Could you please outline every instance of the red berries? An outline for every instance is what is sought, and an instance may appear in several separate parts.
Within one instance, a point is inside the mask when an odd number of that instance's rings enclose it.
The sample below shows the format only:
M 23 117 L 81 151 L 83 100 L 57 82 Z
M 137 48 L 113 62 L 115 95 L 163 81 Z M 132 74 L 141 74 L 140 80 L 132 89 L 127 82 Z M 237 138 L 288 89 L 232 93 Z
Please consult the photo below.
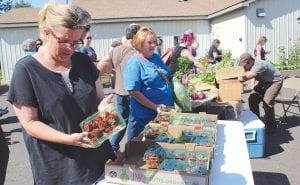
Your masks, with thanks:
M 89 132 L 89 136 L 91 143 L 93 143 L 97 142 L 99 138 L 103 137 L 106 134 L 104 133 L 109 133 L 113 131 L 118 125 L 120 125 L 119 119 L 118 115 L 113 112 L 104 112 L 97 114 L 91 119 L 83 124 L 83 130 L 87 132 Z

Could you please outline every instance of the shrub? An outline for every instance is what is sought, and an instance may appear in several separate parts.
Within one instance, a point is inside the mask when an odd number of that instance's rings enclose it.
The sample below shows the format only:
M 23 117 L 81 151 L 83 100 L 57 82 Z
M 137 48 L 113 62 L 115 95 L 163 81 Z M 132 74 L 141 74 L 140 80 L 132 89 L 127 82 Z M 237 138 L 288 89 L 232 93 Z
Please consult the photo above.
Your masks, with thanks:
M 289 50 L 289 54 L 287 58 L 286 57 L 286 48 L 282 46 L 279 47 L 279 49 L 278 62 L 274 64 L 275 67 L 281 70 L 292 69 L 300 69 L 300 45 L 299 41 L 291 41 L 291 49 Z

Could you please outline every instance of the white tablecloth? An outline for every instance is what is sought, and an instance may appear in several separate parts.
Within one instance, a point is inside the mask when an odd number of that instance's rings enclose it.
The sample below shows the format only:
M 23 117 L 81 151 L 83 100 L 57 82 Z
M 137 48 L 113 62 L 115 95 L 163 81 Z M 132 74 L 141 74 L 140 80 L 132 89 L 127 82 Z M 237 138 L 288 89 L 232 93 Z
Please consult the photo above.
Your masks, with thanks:
M 209 180 L 209 185 L 254 185 L 252 171 L 248 153 L 247 145 L 245 140 L 244 127 L 242 123 L 237 121 L 229 121 L 219 120 L 218 122 L 217 143 L 215 148 L 214 159 L 212 165 L 211 172 Z M 99 182 L 98 181 L 97 185 L 110 185 L 103 180 Z
M 248 153 L 247 145 L 245 140 L 244 127 L 242 123 L 237 121 L 228 121 L 218 120 L 218 135 L 217 142 L 215 150 L 214 159 L 212 166 L 211 173 L 209 180 L 211 185 L 254 185 L 252 171 Z

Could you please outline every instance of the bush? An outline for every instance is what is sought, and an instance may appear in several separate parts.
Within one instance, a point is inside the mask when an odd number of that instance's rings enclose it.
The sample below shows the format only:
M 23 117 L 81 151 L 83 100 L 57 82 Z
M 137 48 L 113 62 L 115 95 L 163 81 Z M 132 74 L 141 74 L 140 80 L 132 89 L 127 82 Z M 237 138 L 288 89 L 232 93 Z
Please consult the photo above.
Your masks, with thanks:
M 279 47 L 279 49 L 278 62 L 274 64 L 275 67 L 281 70 L 287 70 L 300 69 L 300 45 L 299 41 L 294 41 L 296 42 L 291 42 L 291 49 L 290 49 L 288 57 L 286 59 L 286 48 L 282 46 Z

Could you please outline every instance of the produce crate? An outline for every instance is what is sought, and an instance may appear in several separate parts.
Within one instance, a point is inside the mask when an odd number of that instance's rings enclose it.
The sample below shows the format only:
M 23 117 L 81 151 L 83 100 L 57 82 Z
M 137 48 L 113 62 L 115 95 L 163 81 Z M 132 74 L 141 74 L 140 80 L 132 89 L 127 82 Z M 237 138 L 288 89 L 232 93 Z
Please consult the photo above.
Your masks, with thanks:
M 144 131 L 134 140 L 143 141 L 153 141 L 158 143 L 181 144 L 186 143 L 190 143 L 201 148 L 205 148 L 205 150 L 209 151 L 211 158 L 213 158 L 214 149 L 216 142 L 217 132 L 216 128 L 210 127 L 204 127 L 200 125 L 187 126 L 185 125 L 167 125 L 163 123 L 162 124 L 152 123 L 146 124 Z
M 147 169 L 145 160 L 143 162 L 143 156 L 149 146 L 158 145 L 157 143 L 153 142 L 130 141 L 126 146 L 126 154 L 117 159 L 116 162 L 110 162 L 105 165 L 105 181 L 110 183 L 132 185 L 130 184 L 145 185 L 143 184 L 155 185 L 184 184 L 189 185 L 208 185 L 209 176 L 210 170 L 210 160 L 208 155 L 207 168 L 207 174 L 203 175 L 199 174 L 193 174 L 182 171 L 168 171 L 156 169 Z M 198 149 L 198 147 L 193 145 L 183 144 L 179 145 L 169 144 L 165 144 L 163 145 L 159 144 L 160 145 L 165 148 L 172 149 L 185 149 L 189 151 L 203 151 L 202 149 Z

